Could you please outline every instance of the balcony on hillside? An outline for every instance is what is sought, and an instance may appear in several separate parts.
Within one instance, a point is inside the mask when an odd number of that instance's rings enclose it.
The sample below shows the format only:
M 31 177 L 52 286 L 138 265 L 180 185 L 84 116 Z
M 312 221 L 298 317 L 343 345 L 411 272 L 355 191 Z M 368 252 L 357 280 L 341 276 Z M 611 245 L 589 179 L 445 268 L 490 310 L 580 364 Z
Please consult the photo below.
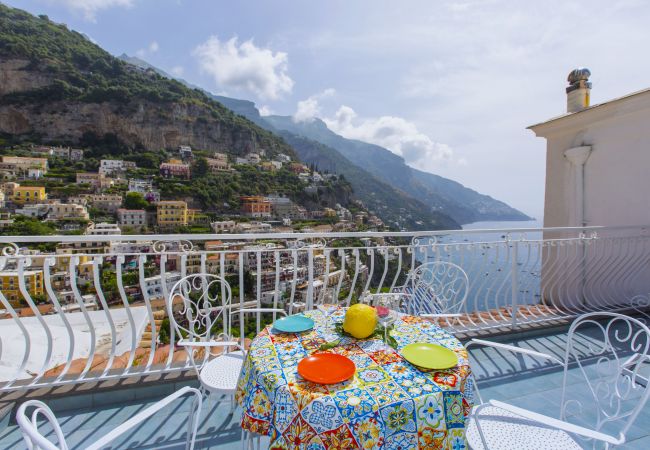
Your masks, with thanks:
M 198 386 L 195 372 L 168 317 L 167 300 L 179 280 L 191 274 L 211 274 L 228 281 L 233 300 L 222 310 L 269 308 L 292 314 L 310 311 L 322 305 L 350 306 L 370 294 L 402 291 L 421 266 L 439 261 L 452 262 L 463 270 L 468 281 L 462 298 L 438 324 L 465 344 L 477 336 L 563 357 L 570 321 L 589 312 L 617 312 L 644 319 L 650 305 L 650 230 L 644 227 L 476 230 L 418 232 L 318 233 L 191 235 L 26 236 L 0 238 L 3 249 L 0 258 L 0 414 L 6 426 L 0 429 L 0 448 L 22 448 L 21 435 L 14 418 L 16 407 L 31 397 L 45 401 L 56 414 L 71 448 L 84 447 L 124 420 L 183 386 Z M 502 399 L 557 418 L 564 374 L 561 365 L 490 348 L 470 347 L 471 369 L 484 397 Z M 190 399 L 182 399 L 143 422 L 109 448 L 184 448 Z M 224 396 L 203 404 L 196 448 L 241 448 L 240 407 L 230 412 L 230 400 Z M 650 412 L 644 409 L 628 432 L 626 444 L 618 448 L 647 448 L 650 444 Z M 257 312 L 251 321 L 232 324 L 233 333 L 250 345 L 251 340 L 278 316 L 274 313 Z M 403 312 L 415 314 L 438 313 L 437 307 L 413 293 Z M 578 387 L 577 367 L 570 367 L 567 379 Z

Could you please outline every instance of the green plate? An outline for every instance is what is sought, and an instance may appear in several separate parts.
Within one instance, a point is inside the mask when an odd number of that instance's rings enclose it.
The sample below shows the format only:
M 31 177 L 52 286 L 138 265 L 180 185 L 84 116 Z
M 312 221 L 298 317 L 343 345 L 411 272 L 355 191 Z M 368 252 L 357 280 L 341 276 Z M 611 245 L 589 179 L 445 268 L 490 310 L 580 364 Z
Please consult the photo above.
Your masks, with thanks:
M 405 359 L 414 365 L 427 369 L 447 369 L 456 366 L 458 362 L 456 354 L 451 350 L 445 347 L 439 345 L 428 343 L 414 343 L 404 346 L 400 353 Z

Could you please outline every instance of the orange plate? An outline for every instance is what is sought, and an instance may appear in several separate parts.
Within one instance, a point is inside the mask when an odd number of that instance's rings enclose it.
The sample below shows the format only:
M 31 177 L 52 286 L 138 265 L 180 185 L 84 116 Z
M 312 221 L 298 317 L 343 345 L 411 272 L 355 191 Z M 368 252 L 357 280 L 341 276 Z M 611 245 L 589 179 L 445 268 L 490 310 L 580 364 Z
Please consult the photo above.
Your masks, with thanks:
M 317 353 L 313 355 L 302 359 L 299 363 L 297 369 L 299 374 L 305 379 L 312 382 L 322 384 L 333 384 L 342 382 L 350 378 L 354 375 L 356 369 L 354 363 L 348 358 L 339 354 L 329 353 Z

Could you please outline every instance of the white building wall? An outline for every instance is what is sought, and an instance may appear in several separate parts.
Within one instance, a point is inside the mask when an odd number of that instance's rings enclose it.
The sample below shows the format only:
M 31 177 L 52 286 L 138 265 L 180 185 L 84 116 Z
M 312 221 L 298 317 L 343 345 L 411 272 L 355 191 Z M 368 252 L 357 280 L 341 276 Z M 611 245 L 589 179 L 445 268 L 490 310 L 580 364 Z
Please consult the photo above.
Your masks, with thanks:
M 569 149 L 580 146 L 591 146 L 591 152 L 584 166 L 584 221 L 586 225 L 650 225 L 650 144 L 650 91 L 564 117 L 555 121 L 531 127 L 536 134 L 547 139 L 546 180 L 544 223 L 545 227 L 568 226 L 578 226 L 575 211 L 581 206 L 576 204 L 576 176 L 574 168 L 564 154 Z
M 650 224 L 650 91 L 646 90 L 530 127 L 539 136 L 547 139 L 544 227 L 589 226 L 638 226 Z M 626 279 L 627 292 L 607 292 L 608 288 L 595 269 L 604 260 L 616 262 L 614 269 L 623 276 L 638 272 L 638 264 L 630 255 L 630 248 L 626 256 L 623 241 L 612 241 L 612 245 L 596 254 L 587 246 L 577 249 L 579 253 L 566 258 L 566 265 L 559 270 L 550 271 L 550 261 L 544 261 L 542 284 L 562 293 L 566 306 L 602 301 L 606 297 L 608 303 L 624 302 L 634 296 L 650 292 L 650 267 L 635 277 Z M 575 156 L 581 153 L 580 147 L 589 147 L 590 151 L 584 163 L 582 174 L 570 160 L 585 160 Z M 599 239 L 608 239 L 618 232 L 600 232 Z M 564 237 L 555 232 L 546 232 L 544 237 L 548 239 Z

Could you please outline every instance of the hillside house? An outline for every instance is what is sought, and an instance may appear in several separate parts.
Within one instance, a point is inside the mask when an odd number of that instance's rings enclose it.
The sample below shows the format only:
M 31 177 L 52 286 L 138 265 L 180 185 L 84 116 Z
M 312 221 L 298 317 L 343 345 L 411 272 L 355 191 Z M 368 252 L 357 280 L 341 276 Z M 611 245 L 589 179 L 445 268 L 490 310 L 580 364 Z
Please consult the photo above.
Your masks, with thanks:
M 227 160 L 214 158 L 206 158 L 206 159 L 210 172 L 214 174 L 219 172 L 230 171 L 230 166 Z
M 114 180 L 105 176 L 104 174 L 98 173 L 87 172 L 83 173 L 76 173 L 76 185 L 89 185 L 97 191 L 111 187 L 114 183 Z
M 33 204 L 42 203 L 47 197 L 46 191 L 45 187 L 39 186 L 20 186 L 20 185 L 13 190 L 12 202 L 17 205 Z
M 117 224 L 102 222 L 100 223 L 90 224 L 86 231 L 87 235 L 99 236 L 118 235 L 122 235 L 121 230 Z
M 190 146 L 186 146 L 182 145 L 184 146 L 179 146 L 179 156 L 184 160 L 192 159 L 193 158 L 193 154 L 192 150 Z
M 291 162 L 293 163 L 288 164 L 288 169 L 292 172 L 296 174 L 298 174 L 305 173 L 309 171 L 308 167 L 301 163 L 295 162 Z
M 171 177 L 190 179 L 190 168 L 189 164 L 184 163 L 181 161 L 176 159 L 172 159 L 167 162 L 163 162 L 159 167 L 160 171 L 160 175 L 166 178 L 173 178 Z
M 49 150 L 51 155 L 59 158 L 67 159 L 71 161 L 79 161 L 83 159 L 83 155 L 84 151 L 81 149 L 73 149 L 69 147 L 53 147 Z
M 225 221 L 216 221 L 211 223 L 211 229 L 216 233 L 230 233 L 234 230 L 236 226 L 236 222 L 231 220 Z
M 31 168 L 35 168 L 40 169 L 46 174 L 48 167 L 48 163 L 47 158 L 30 157 L 10 156 L 2 156 L 2 163 L 14 165 L 16 169 L 23 172 L 27 172 Z
M 104 159 L 100 161 L 99 173 L 105 176 L 109 176 L 129 170 L 137 168 L 136 163 L 131 161 L 130 161 Z
M 21 208 L 15 208 L 15 214 L 27 217 L 43 220 L 47 217 L 49 205 L 41 203 L 36 204 L 26 204 Z
M 188 209 L 186 201 L 162 201 L 157 204 L 157 225 L 162 228 L 167 228 L 181 226 L 186 226 L 188 223 Z
M 93 207 L 108 213 L 116 213 L 121 206 L 123 200 L 121 195 L 113 194 L 94 194 L 87 197 L 88 201 L 92 204 Z
M 72 203 L 65 203 L 56 202 L 45 205 L 47 208 L 47 221 L 54 221 L 68 219 L 78 219 L 89 220 L 89 214 L 85 206 Z
M 244 196 L 240 197 L 242 214 L 248 217 L 259 218 L 270 218 L 272 215 L 272 206 L 270 201 L 266 198 L 262 196 Z
M 164 283 L 165 287 L 163 290 L 163 281 L 161 275 L 157 275 L 145 278 L 143 287 L 146 293 L 149 298 L 162 298 L 165 292 L 170 292 L 173 287 L 182 277 L 179 271 L 165 272 Z
M 153 184 L 151 180 L 133 179 L 128 179 L 128 192 L 137 192 L 143 194 L 143 195 L 153 190 Z
M 19 275 L 16 271 L 0 271 L 0 282 L 1 290 L 4 296 L 13 307 L 19 306 L 24 302 L 24 298 L 20 290 Z M 24 279 L 27 292 L 32 296 L 40 296 L 44 295 L 43 270 L 24 270 L 20 276 Z
M 140 230 L 146 227 L 147 223 L 146 212 L 145 210 L 131 210 L 120 208 L 117 211 L 118 224 L 122 227 L 126 226 Z

